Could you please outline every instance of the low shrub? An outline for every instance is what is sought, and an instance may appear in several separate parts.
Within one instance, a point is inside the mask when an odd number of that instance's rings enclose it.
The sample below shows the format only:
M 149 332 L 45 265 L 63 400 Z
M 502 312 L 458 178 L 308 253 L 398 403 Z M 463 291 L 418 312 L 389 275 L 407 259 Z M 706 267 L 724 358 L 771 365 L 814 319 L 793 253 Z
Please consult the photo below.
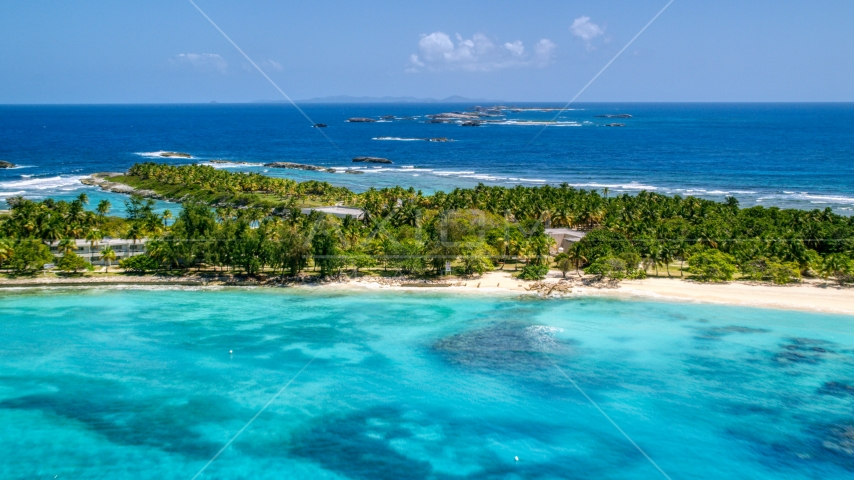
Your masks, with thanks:
M 708 249 L 695 254 L 688 258 L 689 267 L 688 271 L 693 275 L 694 279 L 705 282 L 722 282 L 732 280 L 737 268 L 733 257 L 718 250 Z
M 524 267 L 521 271 L 518 276 L 520 279 L 527 280 L 541 280 L 545 278 L 548 273 L 549 269 L 548 265 L 537 265 L 529 264 Z
M 154 271 L 160 268 L 159 262 L 153 258 L 147 255 L 136 255 L 120 261 L 119 266 L 129 272 L 144 273 L 151 271 Z

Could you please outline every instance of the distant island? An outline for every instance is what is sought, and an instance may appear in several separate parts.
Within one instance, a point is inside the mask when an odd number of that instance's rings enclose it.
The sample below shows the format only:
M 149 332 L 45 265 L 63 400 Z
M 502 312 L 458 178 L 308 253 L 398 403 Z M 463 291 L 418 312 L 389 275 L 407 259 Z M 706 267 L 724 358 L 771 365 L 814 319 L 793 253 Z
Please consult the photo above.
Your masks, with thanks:
M 379 97 L 338 95 L 297 100 L 296 103 L 380 103 L 384 104 L 389 103 L 495 103 L 499 100 L 479 98 L 469 98 L 455 95 L 441 99 L 429 98 L 405 97 L 397 97 L 389 96 Z M 282 103 L 278 101 L 274 102 L 268 102 L 264 101 L 263 103 Z

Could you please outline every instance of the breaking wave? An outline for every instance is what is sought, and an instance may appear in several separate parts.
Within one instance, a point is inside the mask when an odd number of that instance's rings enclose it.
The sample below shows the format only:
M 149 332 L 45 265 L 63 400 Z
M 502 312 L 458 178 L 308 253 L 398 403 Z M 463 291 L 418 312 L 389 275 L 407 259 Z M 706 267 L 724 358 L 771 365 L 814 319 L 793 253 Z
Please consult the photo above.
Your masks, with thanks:
M 68 187 L 83 186 L 79 181 L 85 176 L 53 176 L 55 177 L 37 178 L 27 178 L 23 180 L 14 181 L 0 182 L 0 189 L 25 189 L 29 190 L 33 189 L 37 190 L 60 189 Z

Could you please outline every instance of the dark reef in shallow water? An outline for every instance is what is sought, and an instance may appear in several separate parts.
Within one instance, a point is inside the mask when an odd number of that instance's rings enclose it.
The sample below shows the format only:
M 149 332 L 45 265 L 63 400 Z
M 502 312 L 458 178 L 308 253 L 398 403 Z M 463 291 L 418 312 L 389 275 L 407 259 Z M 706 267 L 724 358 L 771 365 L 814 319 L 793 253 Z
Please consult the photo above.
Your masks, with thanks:
M 57 390 L 49 393 L 41 393 L 6 399 L 0 402 L 0 409 L 37 411 L 49 416 L 53 415 L 84 424 L 91 431 L 106 438 L 113 443 L 121 445 L 147 446 L 197 459 L 207 459 L 221 447 L 220 442 L 207 439 L 196 427 L 201 424 L 209 422 L 223 422 L 231 419 L 235 406 L 222 398 L 200 395 L 179 403 L 170 397 L 139 396 L 136 392 L 121 391 L 113 382 L 92 382 L 90 378 L 70 377 L 61 381 L 48 381 L 44 383 Z
M 603 440 L 595 457 L 581 452 L 568 452 L 565 448 L 547 449 L 550 454 L 532 460 L 521 453 L 522 462 L 514 462 L 512 456 L 500 457 L 490 449 L 473 449 L 469 439 L 477 438 L 487 441 L 540 445 L 550 444 L 565 434 L 564 427 L 548 422 L 515 419 L 506 417 L 478 419 L 456 417 L 443 410 L 405 410 L 396 405 L 382 405 L 352 412 L 344 416 L 330 416 L 320 419 L 312 427 L 297 433 L 288 444 L 288 456 L 300 457 L 344 478 L 377 480 L 388 479 L 425 479 L 456 478 L 479 479 L 517 478 L 534 479 L 573 478 L 580 479 L 607 478 L 613 469 L 643 461 L 628 443 L 615 444 Z M 419 458 L 445 459 L 449 456 L 464 456 L 464 463 L 472 467 L 471 473 L 454 475 L 435 468 L 431 463 Z M 573 472 L 562 477 L 558 472 Z M 410 450 L 417 459 L 405 454 Z
M 815 364 L 821 362 L 826 354 L 832 354 L 836 352 L 829 349 L 830 344 L 827 341 L 804 338 L 791 338 L 789 342 L 781 347 L 781 351 L 774 356 L 774 360 L 781 365 L 800 364 Z
M 826 431 L 825 439 L 822 442 L 822 446 L 829 451 L 840 456 L 852 464 L 850 465 L 854 468 L 854 424 L 844 424 L 829 427 Z
M 491 325 L 487 327 L 450 336 L 439 340 L 431 347 L 450 363 L 472 368 L 494 370 L 513 370 L 528 371 L 535 368 L 552 367 L 554 363 L 546 356 L 550 353 L 556 353 L 565 349 L 567 345 L 554 339 L 554 329 L 550 327 L 519 322 L 508 321 Z
M 709 340 L 719 340 L 723 337 L 732 334 L 743 334 L 768 333 L 770 330 L 746 327 L 733 325 L 734 326 L 716 327 L 697 329 L 699 334 L 695 336 L 695 338 Z
M 390 478 L 406 478 L 410 479 L 429 478 L 432 469 L 429 463 L 408 458 L 392 448 L 390 442 L 409 439 L 413 434 L 399 426 L 406 421 L 397 410 L 391 407 L 378 407 L 373 409 L 357 412 L 348 416 L 319 424 L 295 438 L 290 449 L 291 454 L 308 459 L 321 465 L 326 469 L 344 474 L 347 478 L 363 479 Z M 388 477 L 378 476 L 378 472 L 387 472 Z
M 817 393 L 824 395 L 828 395 L 840 397 L 849 396 L 854 396 L 854 385 L 837 381 L 825 382 Z

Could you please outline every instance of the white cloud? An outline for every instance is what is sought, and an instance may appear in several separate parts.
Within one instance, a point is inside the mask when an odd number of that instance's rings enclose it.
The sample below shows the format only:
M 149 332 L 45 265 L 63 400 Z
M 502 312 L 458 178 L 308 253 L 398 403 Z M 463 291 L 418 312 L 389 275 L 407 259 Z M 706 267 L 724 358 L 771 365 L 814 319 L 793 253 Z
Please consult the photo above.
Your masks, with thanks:
M 438 71 L 446 70 L 482 71 L 533 66 L 543 66 L 550 63 L 556 44 L 544 38 L 534 47 L 534 55 L 527 55 L 522 41 L 507 42 L 502 45 L 496 45 L 486 36 L 480 33 L 475 34 L 469 39 L 465 39 L 459 34 L 455 34 L 456 42 L 448 35 L 442 32 L 435 32 L 428 35 L 423 35 L 418 44 L 418 54 L 411 54 L 406 72 L 416 72 L 424 70 Z
M 171 59 L 171 63 L 180 66 L 189 66 L 199 71 L 208 72 L 214 72 L 225 73 L 227 66 L 227 62 L 219 55 L 206 53 L 200 54 L 188 53 L 186 54 L 179 54 Z
M 504 43 L 505 48 L 512 53 L 517 56 L 523 55 L 524 51 L 524 47 L 522 41 L 518 41 L 511 43 Z
M 535 59 L 539 66 L 543 66 L 551 63 L 554 50 L 556 49 L 556 45 L 551 41 L 547 39 L 541 39 L 534 47 Z
M 604 29 L 598 25 L 591 22 L 589 17 L 585 16 L 580 17 L 575 19 L 572 25 L 569 27 L 572 34 L 580 38 L 590 47 L 590 44 L 595 38 L 604 34 Z

